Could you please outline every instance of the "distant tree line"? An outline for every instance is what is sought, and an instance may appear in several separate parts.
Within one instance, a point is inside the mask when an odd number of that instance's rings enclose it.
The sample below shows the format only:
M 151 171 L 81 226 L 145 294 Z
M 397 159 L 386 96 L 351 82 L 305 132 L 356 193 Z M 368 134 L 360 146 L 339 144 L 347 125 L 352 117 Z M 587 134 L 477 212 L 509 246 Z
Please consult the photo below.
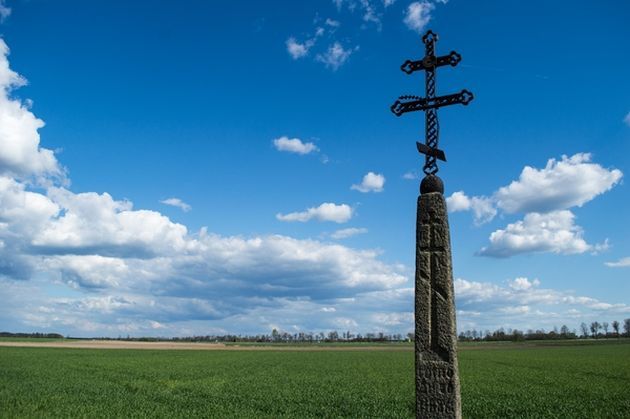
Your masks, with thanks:
M 414 334 L 387 334 L 382 332 L 361 334 L 348 331 L 340 333 L 335 330 L 327 332 L 302 332 L 290 333 L 273 329 L 270 334 L 245 335 L 228 334 L 224 335 L 205 335 L 182 337 L 118 337 L 117 340 L 134 341 L 209 342 L 223 343 L 230 342 L 270 343 L 371 342 L 409 342 L 414 340 Z M 458 334 L 458 341 L 512 341 L 591 338 L 595 339 L 616 338 L 624 336 L 630 337 L 630 318 L 624 320 L 623 324 L 615 320 L 609 323 L 595 321 L 589 325 L 581 322 L 579 335 L 576 329 L 571 330 L 565 325 L 549 331 L 543 329 L 531 330 L 508 329 L 500 328 L 494 331 L 486 330 L 467 330 Z M 56 333 L 20 333 L 0 332 L 0 337 L 29 338 L 43 338 L 62 339 L 63 335 Z M 108 337 L 95 337 L 90 339 L 112 339 Z
M 307 332 L 288 333 L 273 329 L 271 334 L 243 335 L 228 334 L 226 335 L 204 335 L 184 337 L 162 338 L 154 338 L 144 337 L 140 338 L 126 337 L 119 337 L 118 340 L 145 341 L 162 341 L 166 340 L 178 342 L 215 342 L 220 343 L 239 342 L 262 343 L 319 343 L 324 342 L 328 343 L 333 342 L 401 342 L 413 340 L 413 334 L 404 335 L 400 334 L 386 334 L 382 332 L 361 334 L 362 333 L 354 334 L 349 331 L 339 333 L 338 331 L 320 332 L 315 333 Z
M 530 329 L 526 331 L 515 329 L 509 329 L 500 328 L 494 331 L 486 330 L 467 330 L 458 334 L 458 341 L 510 341 L 541 340 L 591 338 L 597 339 L 604 338 L 618 338 L 622 336 L 630 337 L 630 319 L 625 319 L 622 326 L 616 319 L 610 323 L 606 322 L 601 323 L 597 321 L 593 322 L 589 325 L 583 322 L 580 326 L 580 335 L 576 329 L 571 330 L 564 324 L 559 330 L 556 326 L 552 331 L 546 331 L 543 329 L 534 330 Z M 623 333 L 619 330 L 623 326 Z
M 0 337 L 24 338 L 39 338 L 60 339 L 65 337 L 61 334 L 55 333 L 20 333 L 0 332 Z

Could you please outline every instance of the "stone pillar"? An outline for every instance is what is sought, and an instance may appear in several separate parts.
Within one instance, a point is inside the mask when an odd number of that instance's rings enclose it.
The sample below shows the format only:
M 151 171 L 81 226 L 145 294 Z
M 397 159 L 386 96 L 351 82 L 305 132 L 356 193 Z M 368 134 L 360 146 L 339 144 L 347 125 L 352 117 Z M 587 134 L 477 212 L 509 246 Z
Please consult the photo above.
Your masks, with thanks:
M 415 357 L 416 379 L 416 417 L 425 419 L 440 418 L 461 418 L 461 403 L 457 356 L 457 344 L 449 225 L 442 181 L 436 175 L 427 175 L 421 183 L 417 210 L 415 293 Z

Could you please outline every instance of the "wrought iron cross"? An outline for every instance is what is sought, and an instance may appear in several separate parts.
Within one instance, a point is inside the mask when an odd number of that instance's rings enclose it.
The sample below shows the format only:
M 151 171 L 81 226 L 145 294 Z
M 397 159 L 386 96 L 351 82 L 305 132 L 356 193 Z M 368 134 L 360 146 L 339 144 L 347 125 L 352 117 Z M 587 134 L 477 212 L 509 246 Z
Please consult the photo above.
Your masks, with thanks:
M 441 107 L 460 103 L 467 106 L 474 97 L 472 93 L 465 89 L 458 93 L 442 96 L 436 96 L 436 68 L 446 65 L 456 66 L 461 60 L 461 55 L 454 51 L 448 55 L 436 57 L 435 52 L 435 44 L 438 40 L 438 35 L 429 30 L 422 38 L 426 53 L 424 59 L 415 61 L 408 60 L 401 66 L 401 70 L 407 74 L 411 74 L 416 71 L 425 70 L 425 82 L 426 94 L 424 98 L 412 95 L 400 96 L 391 107 L 391 111 L 397 116 L 414 111 L 425 111 L 425 144 L 416 142 L 417 148 L 420 153 L 425 155 L 425 164 L 423 170 L 426 175 L 438 173 L 437 159 L 446 161 L 445 152 L 438 148 L 439 136 L 439 123 L 437 113 L 437 109 Z

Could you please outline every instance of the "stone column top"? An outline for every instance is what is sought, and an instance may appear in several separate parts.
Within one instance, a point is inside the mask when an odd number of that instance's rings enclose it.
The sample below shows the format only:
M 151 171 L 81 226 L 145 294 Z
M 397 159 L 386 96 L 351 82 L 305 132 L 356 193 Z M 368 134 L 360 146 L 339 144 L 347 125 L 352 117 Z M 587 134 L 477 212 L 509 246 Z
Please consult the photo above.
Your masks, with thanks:
M 437 176 L 432 174 L 428 174 L 430 175 L 425 176 L 421 182 L 420 187 L 420 194 L 422 195 L 428 193 L 439 192 L 437 193 L 444 194 L 444 185 L 442 180 Z

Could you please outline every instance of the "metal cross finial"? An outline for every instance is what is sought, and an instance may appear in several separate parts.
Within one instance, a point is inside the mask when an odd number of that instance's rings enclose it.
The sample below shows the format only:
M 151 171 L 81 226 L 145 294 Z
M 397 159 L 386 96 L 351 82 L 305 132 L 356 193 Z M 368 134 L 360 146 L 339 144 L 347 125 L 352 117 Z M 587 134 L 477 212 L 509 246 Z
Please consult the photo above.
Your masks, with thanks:
M 461 55 L 452 50 L 449 55 L 435 57 L 435 44 L 438 40 L 438 35 L 429 30 L 422 38 L 425 48 L 425 57 L 421 60 L 414 61 L 408 60 L 401 66 L 401 70 L 408 74 L 421 70 L 425 70 L 425 84 L 426 94 L 424 98 L 412 95 L 400 96 L 390 109 L 397 117 L 405 113 L 420 110 L 425 111 L 425 144 L 417 142 L 417 148 L 420 153 L 425 155 L 425 164 L 423 170 L 426 175 L 438 173 L 437 159 L 446 161 L 444 152 L 438 148 L 439 136 L 439 123 L 437 113 L 437 108 L 459 103 L 466 105 L 475 98 L 472 93 L 465 89 L 458 93 L 442 96 L 435 96 L 436 68 L 446 65 L 456 66 L 461 60 Z

